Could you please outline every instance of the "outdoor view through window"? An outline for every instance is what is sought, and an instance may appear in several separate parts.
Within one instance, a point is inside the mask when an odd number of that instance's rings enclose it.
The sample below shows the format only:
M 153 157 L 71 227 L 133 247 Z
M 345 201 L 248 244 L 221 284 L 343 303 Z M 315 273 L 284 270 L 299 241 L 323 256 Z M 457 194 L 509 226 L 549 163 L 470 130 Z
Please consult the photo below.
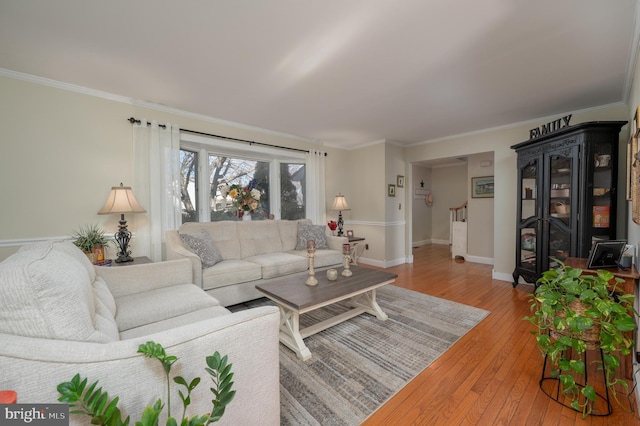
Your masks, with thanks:
M 198 176 L 199 152 L 180 149 L 182 222 L 233 220 L 262 220 L 278 216 L 274 213 L 279 210 L 281 219 L 295 220 L 305 217 L 305 165 L 300 163 L 288 163 L 271 160 L 263 161 L 231 157 L 207 153 L 207 176 Z M 272 168 L 278 169 L 279 185 L 274 185 L 270 178 Z M 201 209 L 199 203 L 206 199 L 209 208 L 206 217 L 200 217 L 206 210 Z M 278 192 L 275 200 L 270 197 Z

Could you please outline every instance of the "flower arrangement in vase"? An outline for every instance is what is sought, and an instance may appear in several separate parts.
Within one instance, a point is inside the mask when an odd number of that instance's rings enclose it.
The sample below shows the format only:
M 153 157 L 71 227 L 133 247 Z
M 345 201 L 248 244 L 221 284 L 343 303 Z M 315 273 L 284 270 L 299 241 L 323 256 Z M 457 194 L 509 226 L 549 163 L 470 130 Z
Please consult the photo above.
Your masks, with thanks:
M 253 178 L 246 187 L 239 184 L 232 184 L 231 186 L 225 185 L 221 186 L 220 190 L 223 197 L 229 196 L 232 200 L 234 208 L 243 213 L 252 213 L 258 211 L 260 207 L 261 192 L 256 187 L 257 182 Z

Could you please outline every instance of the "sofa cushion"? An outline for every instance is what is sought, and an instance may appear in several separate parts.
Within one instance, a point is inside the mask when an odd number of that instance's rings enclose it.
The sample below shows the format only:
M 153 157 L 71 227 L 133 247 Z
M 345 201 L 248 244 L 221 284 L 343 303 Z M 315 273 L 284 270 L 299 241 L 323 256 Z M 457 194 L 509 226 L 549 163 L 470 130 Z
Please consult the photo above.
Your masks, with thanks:
M 237 224 L 238 238 L 240 242 L 242 254 L 242 260 L 252 256 L 283 251 L 278 225 L 275 221 L 269 220 L 261 221 L 242 221 Z
M 251 262 L 256 263 L 261 266 L 263 279 L 268 279 L 276 277 L 283 276 L 307 270 L 309 259 L 287 253 L 269 253 L 246 258 L 245 260 Z
M 287 252 L 291 250 L 295 250 L 297 245 L 298 229 L 298 222 L 307 223 L 311 224 L 311 221 L 307 219 L 296 220 L 298 221 L 286 220 L 277 220 L 278 228 L 280 233 L 280 237 L 282 244 L 282 251 Z
M 210 222 L 204 223 L 194 222 L 190 222 L 182 224 L 179 229 L 179 233 L 190 234 L 195 234 L 200 231 L 203 230 L 210 235 L 215 245 L 225 260 L 232 259 L 240 259 L 241 255 L 240 240 L 239 242 L 235 221 L 219 221 L 217 222 Z
M 219 306 L 219 302 L 214 298 L 205 294 L 201 289 L 192 284 L 183 284 L 169 287 L 165 287 L 120 297 L 116 299 L 118 310 L 115 318 L 120 332 L 182 315 L 210 307 Z M 176 303 L 179 299 L 180 303 Z
M 164 331 L 178 327 L 230 314 L 230 311 L 222 306 L 214 306 L 187 313 L 175 317 L 169 318 L 145 325 L 124 331 L 119 335 L 122 340 L 151 335 L 151 334 Z
M 114 340 L 114 334 L 96 329 L 96 321 L 95 296 L 91 279 L 93 267 L 90 263 L 88 269 L 86 256 L 69 241 L 50 241 L 32 246 L 19 251 L 0 264 L 0 333 L 51 339 L 96 342 L 108 342 Z
M 321 225 L 316 225 L 305 223 L 298 223 L 298 240 L 296 248 L 298 250 L 306 250 L 308 240 L 314 240 L 316 249 L 328 249 L 327 242 L 325 232 L 325 226 Z
M 223 260 L 221 253 L 219 251 L 215 245 L 213 240 L 209 234 L 206 231 L 202 230 L 195 234 L 180 234 L 180 237 L 201 260 L 204 268 L 213 266 Z
M 225 260 L 214 266 L 203 270 L 202 274 L 202 289 L 209 290 L 220 287 L 252 281 L 258 280 L 262 278 L 262 270 L 259 264 L 238 259 L 233 259 L 229 260 Z
M 330 266 L 334 266 L 343 264 L 344 260 L 344 256 L 342 253 L 335 250 L 317 250 L 314 254 L 314 267 L 319 268 Z M 307 259 L 308 255 L 306 250 L 294 250 L 287 253 L 294 255 Z

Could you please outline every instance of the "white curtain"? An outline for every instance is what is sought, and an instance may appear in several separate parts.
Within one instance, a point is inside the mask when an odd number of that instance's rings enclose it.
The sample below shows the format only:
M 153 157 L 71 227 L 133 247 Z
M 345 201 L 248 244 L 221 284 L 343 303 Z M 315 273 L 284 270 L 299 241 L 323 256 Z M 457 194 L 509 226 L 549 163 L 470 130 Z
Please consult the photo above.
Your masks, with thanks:
M 306 202 L 307 218 L 312 220 L 313 224 L 324 224 L 326 220 L 325 178 L 325 153 L 320 151 L 310 150 L 306 157 L 306 191 L 307 197 Z
M 180 144 L 180 134 L 179 128 L 168 123 L 161 127 L 154 119 L 150 122 L 142 118 L 139 124 L 133 124 L 134 164 L 134 181 L 133 190 L 142 206 L 147 210 L 147 214 L 140 214 L 141 218 L 136 218 L 136 226 L 134 230 L 135 239 L 133 245 L 134 254 L 139 256 L 146 255 L 154 261 L 160 261 L 164 259 L 164 249 L 167 230 L 176 229 L 181 225 L 180 180 L 179 166 Z

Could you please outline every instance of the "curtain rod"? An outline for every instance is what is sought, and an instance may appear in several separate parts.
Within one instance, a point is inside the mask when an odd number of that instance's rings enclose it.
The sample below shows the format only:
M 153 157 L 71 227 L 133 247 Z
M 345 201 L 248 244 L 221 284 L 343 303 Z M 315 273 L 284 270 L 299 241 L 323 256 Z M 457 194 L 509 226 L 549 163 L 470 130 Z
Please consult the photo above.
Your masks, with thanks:
M 257 145 L 293 151 L 309 153 L 311 151 L 301 149 L 282 146 L 247 140 L 236 138 L 207 133 L 193 130 L 185 129 L 180 128 L 180 131 L 194 134 L 207 136 L 219 138 L 226 140 L 238 142 L 248 143 L 250 146 L 254 144 Z M 141 120 L 132 117 L 126 120 L 133 124 L 141 124 Z M 166 128 L 166 125 L 160 124 L 159 123 L 159 127 Z M 325 151 L 324 156 L 328 155 Z M 150 126 L 150 123 L 146 124 Z

